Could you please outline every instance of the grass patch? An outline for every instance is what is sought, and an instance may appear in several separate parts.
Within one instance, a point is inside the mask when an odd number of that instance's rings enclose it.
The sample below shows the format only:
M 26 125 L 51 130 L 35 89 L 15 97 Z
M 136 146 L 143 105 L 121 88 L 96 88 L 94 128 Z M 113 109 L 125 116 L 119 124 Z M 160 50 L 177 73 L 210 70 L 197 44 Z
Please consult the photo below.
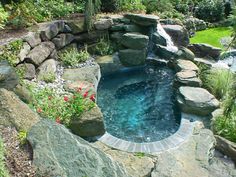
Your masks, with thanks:
M 194 44 L 195 43 L 204 43 L 209 44 L 215 47 L 224 48 L 220 42 L 221 38 L 226 37 L 227 37 L 231 36 L 232 32 L 232 29 L 229 27 L 216 27 L 218 28 L 213 28 L 201 31 L 196 32 L 196 35 L 192 38 L 190 38 L 190 42 Z
M 9 177 L 9 174 L 6 168 L 5 163 L 5 159 L 4 161 L 5 157 L 4 158 L 5 151 L 3 141 L 1 137 L 0 138 L 0 176 L 5 177 Z

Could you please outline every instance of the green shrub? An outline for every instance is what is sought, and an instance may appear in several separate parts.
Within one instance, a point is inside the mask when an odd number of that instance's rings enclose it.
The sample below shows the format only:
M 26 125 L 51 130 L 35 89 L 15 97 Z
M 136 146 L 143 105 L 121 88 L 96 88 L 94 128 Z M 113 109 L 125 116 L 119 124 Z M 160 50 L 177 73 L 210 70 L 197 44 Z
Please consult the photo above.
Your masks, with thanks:
M 49 73 L 45 73 L 41 75 L 39 79 L 45 81 L 47 83 L 52 83 L 56 80 L 56 76 L 55 73 L 47 72 Z
M 103 55 L 109 55 L 113 54 L 114 50 L 110 40 L 105 38 L 104 36 L 103 39 L 102 37 L 97 45 L 96 43 L 95 52 L 97 55 L 105 56 Z
M 158 13 L 163 12 L 172 12 L 174 8 L 170 0 L 144 0 L 143 3 L 146 7 L 146 11 L 147 13 L 160 12 Z
M 102 5 L 101 6 L 101 11 L 104 12 L 115 12 L 119 10 L 119 0 L 101 0 Z
M 9 174 L 6 168 L 5 163 L 5 156 L 4 158 L 5 151 L 3 141 L 1 137 L 0 138 L 0 176 L 5 177 L 9 177 Z
M 196 17 L 203 20 L 210 22 L 217 22 L 223 19 L 224 15 L 224 5 L 223 0 L 202 0 L 198 5 L 195 12 Z
M 76 50 L 78 49 L 72 49 L 68 51 L 66 51 L 64 52 L 59 55 L 60 57 L 60 59 L 65 66 L 72 66 L 72 67 L 76 66 L 80 63 L 86 61 L 90 56 L 88 52 L 87 53 L 87 49 L 79 51 Z
M 142 0 L 123 0 L 125 1 L 121 1 L 120 6 L 120 11 L 129 12 L 145 12 L 146 10 L 146 9 L 145 5 L 142 4 Z
M 39 90 L 33 87 L 29 90 L 31 90 L 33 97 L 34 102 L 32 104 L 31 102 L 31 107 L 43 117 L 48 118 L 54 120 L 59 123 L 61 123 L 67 126 L 69 126 L 72 120 L 77 119 L 80 117 L 83 112 L 92 108 L 95 104 L 92 99 L 91 96 L 95 94 L 93 93 L 89 93 L 92 91 L 86 91 L 83 95 L 81 91 L 77 92 L 73 95 L 68 96 L 58 95 L 54 90 L 47 88 Z
M 18 138 L 20 142 L 21 145 L 25 145 L 27 141 L 26 137 L 27 139 L 27 132 L 23 130 L 20 130 L 18 134 Z
M 212 94 L 216 96 L 216 98 L 220 99 L 224 98 L 231 88 L 234 80 L 234 74 L 227 70 L 221 69 L 211 69 L 208 74 L 206 74 L 204 81 L 203 79 L 204 85 Z
M 163 19 L 170 19 L 168 18 L 183 20 L 185 18 L 183 14 L 180 13 L 175 10 L 173 11 L 166 11 L 159 14 L 159 17 Z
M 23 41 L 21 40 L 17 40 L 15 41 L 14 41 L 10 43 L 9 44 L 4 46 L 0 46 L 0 61 L 2 60 L 6 60 L 13 66 L 14 66 L 19 62 L 19 58 L 18 55 L 20 51 L 21 50 L 23 45 Z
M 2 28 L 4 27 L 8 17 L 8 14 L 2 6 L 0 2 L 0 29 L 4 29 Z

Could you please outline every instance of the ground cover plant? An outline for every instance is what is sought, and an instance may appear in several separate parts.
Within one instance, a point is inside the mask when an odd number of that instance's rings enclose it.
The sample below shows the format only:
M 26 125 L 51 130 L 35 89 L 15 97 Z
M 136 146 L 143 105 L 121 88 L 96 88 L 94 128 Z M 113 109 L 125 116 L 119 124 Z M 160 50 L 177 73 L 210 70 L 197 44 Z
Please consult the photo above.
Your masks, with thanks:
M 5 160 L 4 153 L 5 155 L 5 150 L 2 138 L 0 136 L 0 176 L 5 177 L 9 177 L 9 175 L 5 165 Z
M 221 39 L 226 37 L 230 37 L 232 33 L 232 28 L 230 27 L 219 27 L 217 28 L 212 28 L 205 30 L 196 32 L 196 35 L 194 37 L 190 38 L 190 42 L 193 43 L 204 43 L 209 44 L 215 47 L 224 48 L 222 44 L 221 43 Z

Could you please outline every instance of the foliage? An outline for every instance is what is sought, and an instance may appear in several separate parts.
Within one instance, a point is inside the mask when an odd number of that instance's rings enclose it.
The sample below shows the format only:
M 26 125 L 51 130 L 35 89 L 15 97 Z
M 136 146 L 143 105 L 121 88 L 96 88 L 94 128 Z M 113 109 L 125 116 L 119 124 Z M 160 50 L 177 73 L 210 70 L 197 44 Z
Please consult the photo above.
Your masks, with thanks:
M 223 69 L 211 69 L 208 74 L 207 73 L 204 81 L 203 79 L 204 85 L 213 95 L 214 95 L 219 99 L 223 99 L 227 94 L 231 88 L 232 87 L 231 83 L 232 85 L 234 78 L 234 74 L 227 70 Z
M 19 140 L 21 145 L 22 145 L 26 144 L 27 140 L 26 138 L 27 136 L 27 132 L 23 130 L 21 130 L 20 132 L 19 130 L 18 137 Z
M 184 15 L 175 10 L 173 11 L 166 11 L 159 14 L 158 14 L 160 18 L 165 19 L 171 18 L 174 19 L 178 19 L 183 20 L 185 18 Z
M 55 73 L 51 72 L 46 73 L 42 74 L 40 78 L 38 79 L 45 81 L 47 83 L 53 83 L 55 81 L 56 77 Z
M 138 152 L 134 154 L 136 156 L 140 158 L 144 157 L 145 155 L 146 154 L 142 152 Z
M 223 115 L 216 118 L 213 123 L 214 130 L 217 134 L 222 136 L 236 143 L 236 91 L 235 84 L 233 88 L 232 86 L 231 89 L 227 94 L 226 98 L 223 102 L 224 113 Z M 234 81 L 234 85 L 236 82 L 236 81 Z
M 146 6 L 146 11 L 147 13 L 160 12 L 165 12 L 169 11 L 170 12 L 174 10 L 172 9 L 174 9 L 172 4 L 170 0 L 146 0 L 142 3 Z
M 119 9 L 120 11 L 129 12 L 145 12 L 146 8 L 145 5 L 142 4 L 142 0 L 120 0 L 119 5 L 120 9 Z
M 0 176 L 5 177 L 9 177 L 9 174 L 6 168 L 5 163 L 5 156 L 4 158 L 5 151 L 3 141 L 1 137 L 0 138 Z
M 2 6 L 1 2 L 0 5 L 0 29 L 4 29 L 2 28 L 4 27 L 8 17 L 8 14 Z
M 91 90 L 86 90 L 84 94 L 82 94 L 82 90 L 80 88 L 75 94 L 71 95 L 60 95 L 53 90 L 48 88 L 41 89 L 39 90 L 33 87 L 30 89 L 34 98 L 34 102 L 30 106 L 36 111 L 43 117 L 48 118 L 54 120 L 59 123 L 66 124 L 64 125 L 69 126 L 72 120 L 77 119 L 79 118 L 84 111 L 91 109 L 95 105 L 93 101 L 92 97 L 95 94 L 90 91 Z
M 229 48 L 236 45 L 236 9 L 233 9 L 232 15 L 230 15 L 229 20 L 231 21 L 232 27 L 232 34 L 231 37 L 232 35 L 232 40 L 228 47 Z
M 101 11 L 104 12 L 114 12 L 118 11 L 119 7 L 119 0 L 101 0 Z
M 197 18 L 202 19 L 209 22 L 216 22 L 222 20 L 224 16 L 224 5 L 223 0 L 203 0 L 200 2 L 199 3 L 195 12 Z
M 193 43 L 204 43 L 209 44 L 215 47 L 218 47 L 223 48 L 223 46 L 220 42 L 221 39 L 225 37 L 230 37 L 232 33 L 231 28 L 229 27 L 216 27 L 218 28 L 213 28 L 201 31 L 196 32 L 196 35 L 192 38 L 190 38 L 190 42 Z
M 15 41 L 14 41 L 4 46 L 1 46 L 0 49 L 0 61 L 3 60 L 7 60 L 10 64 L 10 65 L 14 66 L 19 62 L 19 58 L 18 55 L 23 45 L 23 41 L 21 40 L 17 40 Z
M 113 54 L 114 51 L 110 40 L 105 38 L 104 36 L 103 39 L 102 37 L 97 45 L 96 43 L 95 52 L 96 54 L 104 56 L 105 55 L 109 55 Z
M 81 62 L 83 62 L 87 60 L 90 56 L 88 52 L 87 51 L 87 47 L 85 47 L 85 50 L 82 50 L 78 52 L 77 49 L 72 49 L 64 52 L 60 54 L 60 59 L 66 67 L 67 66 L 73 66 L 73 67 L 78 65 Z

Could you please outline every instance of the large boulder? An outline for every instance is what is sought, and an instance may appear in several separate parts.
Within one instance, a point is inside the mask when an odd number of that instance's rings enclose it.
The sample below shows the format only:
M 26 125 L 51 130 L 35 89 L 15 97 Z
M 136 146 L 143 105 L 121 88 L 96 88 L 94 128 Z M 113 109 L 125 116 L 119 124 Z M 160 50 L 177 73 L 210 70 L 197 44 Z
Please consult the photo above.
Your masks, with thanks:
M 38 67 L 37 71 L 38 70 L 37 78 L 40 80 L 43 80 L 45 77 L 46 75 L 46 77 L 50 75 L 50 77 L 54 77 L 54 78 L 56 77 L 56 73 L 58 62 L 53 59 L 49 59 L 45 61 Z
M 36 70 L 34 65 L 30 63 L 24 63 L 17 65 L 16 69 L 17 68 L 23 71 L 24 75 L 24 77 L 23 75 L 24 79 L 32 80 L 33 79 L 36 77 Z
M 154 44 L 154 51 L 156 55 L 162 58 L 170 60 L 171 59 L 175 58 L 176 56 L 176 52 L 173 51 L 169 48 L 168 47 L 156 44 L 155 46 Z
M 119 56 L 121 63 L 125 66 L 136 66 L 145 64 L 146 56 L 146 52 L 147 54 L 146 50 L 136 50 L 130 49 L 126 49 L 124 50 L 120 50 L 119 52 Z
M 140 34 L 134 33 L 127 33 L 123 35 L 121 39 L 121 44 L 128 48 L 133 49 L 143 49 L 147 47 L 148 46 L 149 38 L 148 36 Z
M 29 53 L 31 48 L 29 44 L 26 42 L 24 42 L 21 51 L 20 49 L 20 54 L 19 52 L 18 56 L 21 62 L 23 62 L 26 57 Z
M 74 35 L 73 35 L 69 33 L 65 34 L 67 33 L 63 33 L 56 36 L 56 37 L 52 39 L 52 41 L 55 45 L 56 49 L 58 50 L 62 48 L 71 43 L 74 39 Z
M 75 42 L 80 43 L 92 43 L 97 42 L 103 37 L 107 35 L 108 35 L 107 30 L 94 30 L 96 31 L 91 31 L 87 33 L 85 33 L 79 34 L 75 36 Z
M 157 25 L 159 18 L 159 17 L 154 15 L 138 14 L 125 14 L 124 17 L 131 20 L 132 22 L 142 26 L 153 26 Z
M 181 59 L 186 59 L 187 60 L 194 61 L 195 56 L 193 52 L 187 48 L 183 47 L 180 47 L 177 53 L 177 57 Z
M 163 46 L 167 46 L 167 42 L 165 38 L 156 32 L 152 34 L 152 41 L 154 44 L 158 44 Z
M 39 66 L 44 60 L 48 58 L 51 53 L 52 53 L 55 48 L 55 45 L 51 42 L 42 42 L 41 44 L 32 49 L 29 53 L 26 58 L 26 62 L 27 61 L 37 66 Z
M 94 63 L 94 65 L 90 66 L 86 66 L 81 68 L 73 69 L 65 69 L 63 76 L 63 80 L 64 78 L 67 82 L 82 81 L 86 81 L 90 83 L 97 89 L 97 87 L 101 77 L 101 73 L 99 65 Z
M 32 48 L 33 48 L 41 43 L 40 33 L 39 35 L 39 33 L 31 32 L 30 32 L 26 35 L 28 36 L 25 36 L 23 40 L 27 42 L 30 46 Z
M 119 59 L 118 55 L 114 54 L 116 55 L 110 55 L 99 57 L 96 59 L 96 61 L 99 65 L 101 68 L 101 72 L 102 74 L 106 74 L 111 73 L 117 71 L 123 67 Z
M 188 50 L 189 49 L 197 56 L 195 57 L 202 58 L 209 58 L 209 57 L 215 60 L 217 60 L 220 55 L 222 50 L 219 48 L 214 47 L 208 44 L 204 44 L 201 43 L 197 44 L 192 44 L 188 46 Z
M 80 18 L 77 20 L 70 20 L 66 21 L 66 23 L 71 31 L 73 33 L 71 34 L 76 34 L 81 33 L 86 31 L 85 22 L 84 23 L 84 18 Z
M 47 174 L 49 176 L 59 176 L 82 177 L 86 176 L 91 177 L 96 176 L 107 177 L 105 176 L 114 177 L 126 177 L 128 176 L 126 172 L 121 165 L 114 161 L 102 151 L 92 146 L 87 142 L 81 138 L 73 134 L 67 129 L 62 125 L 56 123 L 49 120 L 44 119 L 35 125 L 29 132 L 27 138 L 32 146 L 33 148 L 33 163 L 37 168 L 37 175 L 43 174 Z
M 190 86 L 196 87 L 200 87 L 202 84 L 201 80 L 197 77 L 197 73 L 195 71 L 187 70 L 185 71 L 183 71 L 176 73 L 176 81 L 177 81 L 179 85 Z
M 183 86 L 179 88 L 179 90 L 177 98 L 178 103 L 182 111 L 186 113 L 194 114 L 204 116 L 211 114 L 211 112 L 212 112 L 219 107 L 219 101 L 211 94 L 206 90 L 202 88 L 194 87 Z
M 7 126 L 12 126 L 16 128 L 17 130 L 21 130 L 28 131 L 33 125 L 39 121 L 39 116 L 34 112 L 24 103 L 12 92 L 4 89 L 0 89 L 0 125 Z
M 107 19 L 100 19 L 94 23 L 95 28 L 98 30 L 105 30 L 110 28 L 113 24 L 113 20 L 109 18 Z
M 12 90 L 19 82 L 17 75 L 14 70 L 13 67 L 11 67 L 7 61 L 0 61 L 0 88 L 4 88 L 10 90 Z
M 96 106 L 92 108 L 92 109 L 85 112 L 78 118 L 74 118 L 76 119 L 71 122 L 70 128 L 74 134 L 78 135 L 82 137 L 92 137 L 104 135 L 105 131 L 103 119 L 103 115 L 101 111 L 98 106 Z
M 168 34 L 169 34 L 172 39 L 174 43 L 177 47 L 184 46 L 184 47 L 188 46 L 189 42 L 189 38 L 187 30 L 182 26 L 178 25 L 162 25 L 164 29 L 167 33 Z

